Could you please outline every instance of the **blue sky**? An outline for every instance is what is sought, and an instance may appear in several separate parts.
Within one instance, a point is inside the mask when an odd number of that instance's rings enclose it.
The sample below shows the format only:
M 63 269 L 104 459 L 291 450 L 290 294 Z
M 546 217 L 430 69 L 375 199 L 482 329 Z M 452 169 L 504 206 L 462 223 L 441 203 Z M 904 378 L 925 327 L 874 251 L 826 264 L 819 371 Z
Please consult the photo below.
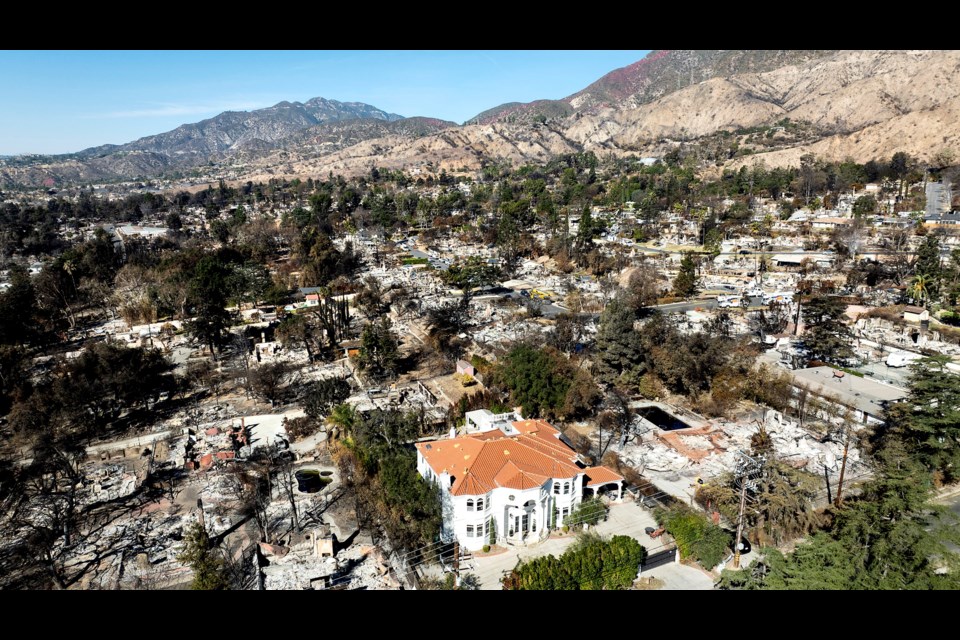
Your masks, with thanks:
M 302 101 L 318 96 L 344 101 L 361 101 L 403 116 L 430 116 L 460 122 L 504 102 L 567 97 L 610 71 L 641 59 L 648 51 L 419 51 L 232 52 L 0 51 L 0 155 L 27 153 L 67 153 L 106 143 L 120 144 L 210 117 L 226 110 L 248 110 L 270 106 L 283 100 Z

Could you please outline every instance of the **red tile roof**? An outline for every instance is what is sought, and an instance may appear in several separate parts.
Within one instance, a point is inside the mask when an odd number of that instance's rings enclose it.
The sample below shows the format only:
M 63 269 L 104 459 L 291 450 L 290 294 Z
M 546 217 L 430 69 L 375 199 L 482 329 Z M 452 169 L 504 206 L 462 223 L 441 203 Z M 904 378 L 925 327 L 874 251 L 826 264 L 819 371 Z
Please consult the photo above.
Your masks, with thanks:
M 525 489 L 543 485 L 549 478 L 572 478 L 585 471 L 575 465 L 578 454 L 558 439 L 559 431 L 543 420 L 524 420 L 512 424 L 520 433 L 515 436 L 506 436 L 498 429 L 452 439 L 420 443 L 415 446 L 436 474 L 448 473 L 454 480 L 450 489 L 453 495 L 480 495 L 498 487 Z M 605 470 L 618 480 L 623 479 L 611 471 Z
M 623 481 L 623 477 L 609 469 L 601 466 L 599 467 L 590 467 L 585 470 L 586 476 L 586 486 L 598 486 L 609 483 Z

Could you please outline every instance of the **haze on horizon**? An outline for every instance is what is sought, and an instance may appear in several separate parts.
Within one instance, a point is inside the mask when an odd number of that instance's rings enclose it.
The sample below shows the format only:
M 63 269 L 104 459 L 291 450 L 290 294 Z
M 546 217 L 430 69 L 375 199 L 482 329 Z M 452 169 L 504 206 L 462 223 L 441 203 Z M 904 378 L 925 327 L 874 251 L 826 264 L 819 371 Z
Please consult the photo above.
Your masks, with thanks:
M 228 110 L 244 111 L 268 107 L 282 101 L 305 101 L 314 97 L 361 102 L 404 116 L 427 116 L 461 123 L 483 111 L 504 103 L 561 98 L 576 92 L 611 71 L 642 59 L 649 51 L 642 50 L 611 51 L 295 51 L 215 52 L 207 51 L 10 51 L 0 52 L 0 82 L 7 90 L 7 99 L 0 101 L 0 155 L 69 153 L 104 144 L 121 144 L 211 117 Z

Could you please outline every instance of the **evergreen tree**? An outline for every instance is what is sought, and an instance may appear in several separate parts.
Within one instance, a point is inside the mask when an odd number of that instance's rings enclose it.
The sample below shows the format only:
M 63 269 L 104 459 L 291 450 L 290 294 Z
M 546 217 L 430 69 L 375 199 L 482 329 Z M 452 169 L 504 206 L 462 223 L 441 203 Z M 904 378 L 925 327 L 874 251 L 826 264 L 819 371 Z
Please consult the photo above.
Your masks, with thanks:
M 583 209 L 578 227 L 578 231 L 575 244 L 577 255 L 580 256 L 588 252 L 592 246 L 592 241 L 599 230 L 593 219 L 591 209 L 587 204 Z
M 622 378 L 638 378 L 644 371 L 644 356 L 639 335 L 634 329 L 635 313 L 621 296 L 616 296 L 606 307 L 601 315 L 597 338 L 597 374 L 601 380 L 610 383 Z
M 827 297 L 819 297 L 807 302 L 802 310 L 806 328 L 802 339 L 811 359 L 836 364 L 842 364 L 853 355 L 851 344 L 853 336 L 852 331 L 845 321 L 846 305 L 837 298 Z
M 888 412 L 886 426 L 878 427 L 872 437 L 877 449 L 883 449 L 895 441 L 900 441 L 913 458 L 928 469 L 948 481 L 960 479 L 960 376 L 947 369 L 950 357 L 942 355 L 923 359 L 914 364 L 909 396 L 903 401 L 892 406 Z
M 693 256 L 688 251 L 681 261 L 679 273 L 674 280 L 673 287 L 675 295 L 685 298 L 689 298 L 695 295 L 699 290 L 699 277 L 697 274 L 697 264 Z
M 199 522 L 191 525 L 185 533 L 183 545 L 177 559 L 190 567 L 193 571 L 193 580 L 190 587 L 195 590 L 225 590 L 229 589 L 224 560 L 212 547 L 208 533 Z
M 366 325 L 362 331 L 357 364 L 361 371 L 367 371 L 375 378 L 379 379 L 395 375 L 399 357 L 399 342 L 392 330 L 390 320 L 384 316 L 377 322 L 372 322 Z
M 918 279 L 922 278 L 924 292 L 927 299 L 934 301 L 939 299 L 941 282 L 943 275 L 940 252 L 940 243 L 938 237 L 933 234 L 928 234 L 918 249 L 915 271 L 915 275 Z

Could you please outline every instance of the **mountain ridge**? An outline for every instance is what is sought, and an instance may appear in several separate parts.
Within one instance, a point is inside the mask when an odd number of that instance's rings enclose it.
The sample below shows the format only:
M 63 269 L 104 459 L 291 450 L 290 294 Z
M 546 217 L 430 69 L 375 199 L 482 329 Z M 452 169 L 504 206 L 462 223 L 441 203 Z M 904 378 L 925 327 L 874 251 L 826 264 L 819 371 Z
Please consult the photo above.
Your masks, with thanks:
M 520 164 L 545 161 L 560 154 L 590 151 L 602 156 L 659 156 L 681 145 L 698 145 L 702 168 L 764 163 L 773 166 L 796 164 L 805 152 L 833 160 L 880 160 L 902 150 L 921 159 L 960 145 L 960 118 L 955 118 L 960 97 L 960 52 L 931 50 L 892 51 L 775 50 L 663 50 L 607 74 L 566 99 L 504 104 L 479 114 L 465 125 L 426 117 L 402 119 L 365 104 L 371 117 L 352 118 L 351 104 L 319 99 L 315 104 L 281 102 L 268 109 L 269 123 L 243 121 L 249 112 L 229 112 L 221 116 L 119 146 L 101 146 L 67 157 L 22 161 L 0 160 L 0 185 L 111 179 L 159 175 L 213 161 L 244 176 L 323 175 L 330 171 L 352 174 L 368 172 L 372 166 L 429 171 L 478 171 L 492 160 Z M 328 111 L 323 123 L 308 110 Z
M 121 151 L 145 151 L 167 154 L 209 154 L 226 152 L 235 146 L 257 140 L 268 143 L 277 141 L 301 129 L 333 121 L 369 118 L 383 120 L 389 122 L 404 119 L 401 115 L 389 113 L 371 105 L 358 102 L 344 102 L 317 97 L 302 102 L 282 101 L 269 107 L 248 111 L 227 111 L 195 123 L 184 124 L 172 130 L 140 138 L 134 141 L 120 145 L 104 145 L 83 150 L 75 154 L 81 157 L 97 157 Z

